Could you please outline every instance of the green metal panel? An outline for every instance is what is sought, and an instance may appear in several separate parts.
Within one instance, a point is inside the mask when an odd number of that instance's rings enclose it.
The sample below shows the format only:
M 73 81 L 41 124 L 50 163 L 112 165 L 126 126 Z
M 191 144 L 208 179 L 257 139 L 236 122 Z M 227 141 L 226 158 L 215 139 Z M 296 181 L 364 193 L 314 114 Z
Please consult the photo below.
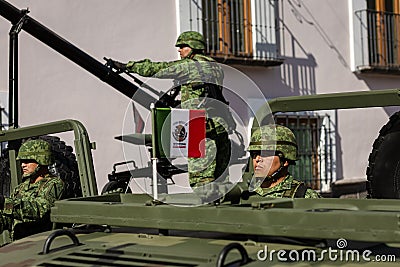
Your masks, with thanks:
M 121 195 L 124 199 L 120 200 L 98 197 L 93 201 L 69 200 L 57 202 L 52 211 L 52 222 L 110 225 L 160 229 L 226 233 L 265 236 L 277 236 L 326 239 L 344 238 L 351 240 L 377 242 L 400 242 L 400 207 L 397 200 L 323 199 L 272 199 L 254 198 L 241 205 L 230 205 L 187 207 L 180 207 L 172 205 L 151 205 L 149 196 Z M 147 205 L 143 204 L 148 197 Z M 170 198 L 169 203 L 174 202 Z
M 271 116 L 270 110 L 273 114 L 279 112 L 295 112 L 300 111 L 341 109 L 362 108 L 373 107 L 396 106 L 400 106 L 400 89 L 388 89 L 386 90 L 364 91 L 337 93 L 313 95 L 296 96 L 275 98 L 271 100 L 258 110 L 253 125 L 254 128 L 258 123 Z
M 10 183 L 10 191 L 12 192 L 17 186 L 21 181 L 20 176 L 21 178 L 21 173 L 20 169 L 21 169 L 17 163 L 16 165 L 16 151 L 14 150 L 9 150 L 9 157 L 10 169 L 10 173 L 11 177 L 17 177 L 17 179 L 11 179 Z
M 0 142 L 4 142 L 26 138 L 30 137 L 73 131 L 75 148 L 83 196 L 90 196 L 97 195 L 97 186 L 91 151 L 92 148 L 87 131 L 83 125 L 83 124 L 75 120 L 62 120 L 38 125 L 30 126 L 2 131 L 0 131 Z M 18 184 L 18 176 L 14 173 L 11 178 L 13 184 Z M 11 163 L 11 165 L 15 163 Z

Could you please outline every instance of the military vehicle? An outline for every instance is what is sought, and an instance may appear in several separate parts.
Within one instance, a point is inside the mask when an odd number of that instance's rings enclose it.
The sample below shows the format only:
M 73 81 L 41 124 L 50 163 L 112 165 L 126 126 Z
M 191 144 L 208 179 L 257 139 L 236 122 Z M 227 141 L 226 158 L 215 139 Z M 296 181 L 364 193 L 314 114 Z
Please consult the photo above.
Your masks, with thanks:
M 55 229 L 20 239 L 0 248 L 0 266 L 143 266 L 147 265 L 174 266 L 257 266 L 290 264 L 307 265 L 351 265 L 364 264 L 374 266 L 378 263 L 394 266 L 400 260 L 399 201 L 399 181 L 397 167 L 399 158 L 393 151 L 397 148 L 400 113 L 395 113 L 380 132 L 372 150 L 367 171 L 369 194 L 370 199 L 267 199 L 248 193 L 248 184 L 251 170 L 245 173 L 243 180 L 219 198 L 205 204 L 201 195 L 181 193 L 177 194 L 160 193 L 156 199 L 151 195 L 111 192 L 98 195 L 92 152 L 95 146 L 83 124 L 72 119 L 1 131 L 0 142 L 8 142 L 7 157 L 11 189 L 19 180 L 19 168 L 15 159 L 19 141 L 25 139 L 52 135 L 72 130 L 74 136 L 74 148 L 79 180 L 73 178 L 72 196 L 80 196 L 57 201 L 50 215 Z M 269 109 L 262 107 L 256 115 L 260 124 L 271 119 L 271 113 L 305 111 L 377 107 L 400 106 L 400 90 L 393 89 L 367 92 L 357 92 L 277 98 L 268 102 Z M 5 1 L 0 0 L 0 14 L 15 24 L 22 21 L 22 28 L 84 67 L 89 71 L 131 97 L 136 86 L 71 45 L 59 40 L 43 26 Z M 125 185 L 130 174 L 113 172 L 110 179 L 117 188 Z M 142 93 L 143 98 L 137 95 L 137 101 L 150 102 L 157 101 Z M 171 174 L 178 171 L 172 166 L 160 166 Z M 220 188 L 209 186 L 209 193 L 218 195 Z M 151 146 L 151 136 L 141 136 L 146 144 Z M 115 186 L 109 186 L 106 191 L 112 191 Z M 84 64 L 86 59 L 92 64 Z M 68 182 L 69 175 L 63 179 Z
M 398 227 L 400 212 L 398 199 L 270 199 L 248 194 L 246 181 L 239 183 L 222 198 L 205 205 L 192 205 L 203 201 L 195 196 L 185 197 L 186 194 L 160 194 L 156 200 L 147 194 L 116 193 L 96 195 L 94 171 L 91 155 L 92 146 L 87 132 L 81 123 L 70 120 L 8 130 L 1 133 L 0 141 L 8 141 L 33 135 L 45 135 L 68 130 L 74 131 L 76 152 L 82 188 L 85 192 L 84 197 L 57 201 L 50 214 L 55 230 L 34 235 L 16 241 L 0 249 L 1 266 L 136 266 L 141 265 L 196 266 L 264 266 L 270 264 L 296 263 L 300 265 L 324 264 L 328 265 L 367 264 L 374 266 L 378 262 L 390 265 L 400 260 L 400 233 Z M 297 97 L 285 97 L 271 100 L 269 104 L 273 112 L 346 108 L 400 105 L 400 89 L 371 92 L 355 92 Z M 378 194 L 379 186 L 373 186 L 379 179 L 388 179 L 377 174 L 373 169 L 379 165 L 376 160 L 389 144 L 382 140 L 394 138 L 398 133 L 398 112 L 382 130 L 374 146 L 368 170 L 371 185 L 374 189 L 371 194 Z M 264 110 L 260 108 L 259 118 L 266 118 Z

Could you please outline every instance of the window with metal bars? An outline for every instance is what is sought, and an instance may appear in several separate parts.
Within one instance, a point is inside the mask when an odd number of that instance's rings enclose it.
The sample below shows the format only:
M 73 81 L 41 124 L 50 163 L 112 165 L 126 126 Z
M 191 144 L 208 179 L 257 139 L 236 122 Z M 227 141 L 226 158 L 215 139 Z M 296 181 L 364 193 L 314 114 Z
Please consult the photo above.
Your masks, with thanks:
M 252 48 L 252 41 L 250 0 L 203 0 L 203 33 L 208 42 L 207 43 L 207 52 L 217 55 L 222 55 L 243 56 L 252 57 L 253 53 Z
M 355 11 L 355 23 L 358 28 L 355 32 L 360 34 L 360 39 L 359 41 L 362 45 L 362 61 L 357 64 L 358 71 L 372 71 L 377 72 L 382 71 L 386 73 L 393 71 L 397 72 L 400 65 L 400 0 L 368 0 L 366 3 L 366 9 Z
M 261 65 L 274 66 L 282 64 L 283 60 L 279 54 L 279 32 L 277 31 L 278 7 L 278 0 L 273 0 L 269 1 L 257 0 L 181 0 L 179 5 L 180 19 L 180 27 L 182 31 L 189 30 L 199 31 L 204 35 L 206 43 L 206 54 L 210 55 L 220 62 L 246 64 L 248 63 Z
M 334 163 L 333 150 L 332 146 L 334 141 L 330 125 L 330 120 L 329 116 L 305 115 L 277 115 L 275 118 L 276 124 L 284 125 L 292 130 L 296 137 L 298 148 L 298 161 L 296 161 L 296 165 L 290 166 L 290 173 L 297 179 L 303 181 L 312 188 L 318 190 L 328 190 L 333 178 L 333 169 Z

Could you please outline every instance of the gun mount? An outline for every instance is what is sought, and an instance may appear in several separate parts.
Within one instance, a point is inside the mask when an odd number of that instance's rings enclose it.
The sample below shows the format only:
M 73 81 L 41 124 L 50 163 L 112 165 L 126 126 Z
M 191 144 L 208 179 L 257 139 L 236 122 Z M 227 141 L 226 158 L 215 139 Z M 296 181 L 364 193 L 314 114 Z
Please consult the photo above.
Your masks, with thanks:
M 11 22 L 14 26 L 23 19 L 23 23 L 19 25 L 21 29 L 78 65 L 97 77 L 104 82 L 108 84 L 121 93 L 148 109 L 149 109 L 151 103 L 157 102 L 156 99 L 142 90 L 140 90 L 137 86 L 115 72 L 111 71 L 108 67 L 63 38 L 28 15 L 26 11 L 18 9 L 4 0 L 0 0 L 0 15 Z

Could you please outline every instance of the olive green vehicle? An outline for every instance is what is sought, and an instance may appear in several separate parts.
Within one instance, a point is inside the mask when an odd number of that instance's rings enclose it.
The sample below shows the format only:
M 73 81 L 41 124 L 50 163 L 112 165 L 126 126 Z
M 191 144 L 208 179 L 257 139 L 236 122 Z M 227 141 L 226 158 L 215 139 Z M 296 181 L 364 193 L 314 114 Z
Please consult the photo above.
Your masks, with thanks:
M 280 266 L 285 264 L 310 265 L 355 265 L 362 264 L 376 266 L 377 262 L 384 265 L 395 265 L 400 259 L 400 207 L 398 199 L 274 199 L 262 198 L 248 193 L 246 179 L 221 198 L 206 205 L 193 205 L 202 201 L 192 196 L 186 199 L 185 194 L 160 194 L 157 200 L 146 194 L 117 193 L 97 195 L 91 150 L 93 146 L 85 129 L 81 123 L 70 120 L 39 125 L 0 132 L 0 142 L 24 138 L 33 135 L 44 135 L 73 130 L 75 137 L 75 146 L 83 197 L 57 201 L 51 212 L 51 219 L 55 229 L 21 239 L 0 248 L 0 266 L 201 266 Z M 393 106 L 400 106 L 400 90 L 383 90 L 374 92 L 356 92 L 296 97 L 285 97 L 272 100 L 268 103 L 273 113 L 284 111 L 320 110 Z M 400 130 L 397 118 L 391 118 L 391 122 L 385 126 L 378 138 L 390 139 L 396 137 Z M 261 122 L 270 116 L 262 107 L 257 115 Z M 378 193 L 379 188 L 374 186 L 375 179 L 389 179 L 375 176 L 369 181 Z M 375 157 L 379 157 L 383 150 L 374 145 Z M 16 179 L 15 158 L 10 157 L 14 167 L 12 180 Z

